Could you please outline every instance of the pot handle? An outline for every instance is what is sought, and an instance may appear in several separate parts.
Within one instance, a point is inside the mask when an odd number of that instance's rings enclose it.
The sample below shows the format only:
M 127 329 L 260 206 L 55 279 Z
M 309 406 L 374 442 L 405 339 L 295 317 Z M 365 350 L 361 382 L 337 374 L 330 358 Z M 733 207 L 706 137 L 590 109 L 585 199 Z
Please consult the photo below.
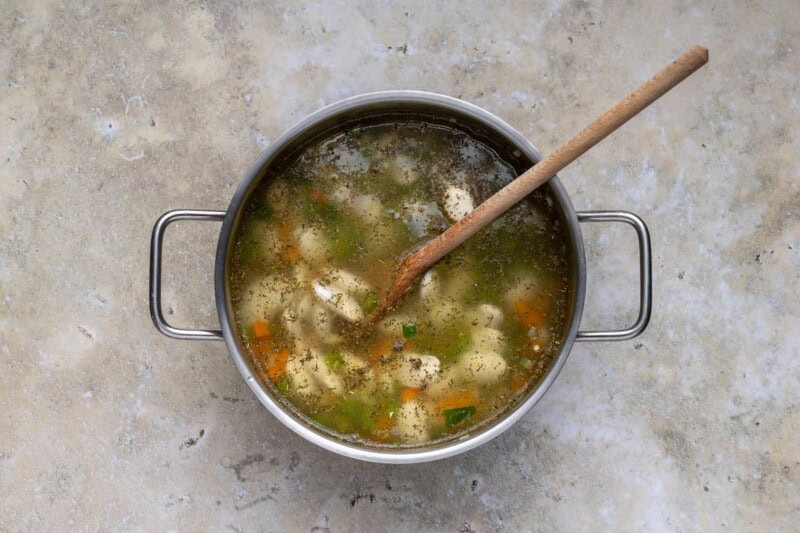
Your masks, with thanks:
M 639 251 L 640 279 L 640 303 L 639 314 L 635 324 L 626 329 L 601 331 L 581 331 L 577 333 L 576 341 L 618 341 L 631 339 L 642 333 L 648 325 L 651 316 L 652 304 L 652 287 L 651 246 L 649 232 L 645 223 L 640 217 L 632 213 L 623 211 L 588 211 L 577 213 L 578 222 L 619 222 L 631 225 L 636 232 L 638 241 Z
M 151 316 L 155 326 L 162 334 L 173 338 L 193 340 L 222 340 L 223 336 L 221 330 L 201 330 L 177 328 L 168 324 L 164 318 L 161 307 L 161 262 L 163 237 L 168 225 L 177 220 L 203 220 L 222 221 L 226 215 L 226 211 L 196 210 L 173 210 L 165 213 L 157 220 L 154 226 L 151 241 L 149 299 Z

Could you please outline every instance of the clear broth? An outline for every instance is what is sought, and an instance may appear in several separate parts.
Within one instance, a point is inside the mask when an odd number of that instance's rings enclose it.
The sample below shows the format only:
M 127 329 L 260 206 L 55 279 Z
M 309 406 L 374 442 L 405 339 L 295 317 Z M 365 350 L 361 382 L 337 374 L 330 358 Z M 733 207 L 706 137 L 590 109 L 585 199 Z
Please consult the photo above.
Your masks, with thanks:
M 412 446 L 457 436 L 502 414 L 543 378 L 559 349 L 567 327 L 572 292 L 570 256 L 554 202 L 545 188 L 538 190 L 438 263 L 370 335 L 360 337 L 353 334 L 358 321 L 371 311 L 391 281 L 401 253 L 432 238 L 515 177 L 515 168 L 480 140 L 456 128 L 410 119 L 330 131 L 306 144 L 259 185 L 249 199 L 235 242 L 231 282 L 233 306 L 242 346 L 259 378 L 304 416 L 344 438 L 370 445 Z

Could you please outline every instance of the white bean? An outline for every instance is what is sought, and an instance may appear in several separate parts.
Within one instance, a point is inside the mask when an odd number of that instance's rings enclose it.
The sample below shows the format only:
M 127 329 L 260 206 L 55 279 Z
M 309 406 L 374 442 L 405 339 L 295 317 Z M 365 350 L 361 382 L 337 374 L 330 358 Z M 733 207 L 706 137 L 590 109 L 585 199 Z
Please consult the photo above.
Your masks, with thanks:
M 375 391 L 385 394 L 391 392 L 394 387 L 394 380 L 388 372 L 383 372 L 379 373 L 375 379 L 375 380 L 370 381 L 375 383 Z
M 317 350 L 310 349 L 311 356 L 310 360 L 306 361 L 306 365 L 308 369 L 323 389 L 340 396 L 344 391 L 344 387 L 341 378 L 326 365 L 323 357 Z
M 366 222 L 370 224 L 377 224 L 381 222 L 381 216 L 383 211 L 383 207 L 379 199 L 373 195 L 367 194 L 354 197 L 352 204 L 354 211 Z
M 408 203 L 403 206 L 403 218 L 405 223 L 412 233 L 418 236 L 422 236 L 429 232 L 431 224 L 438 221 L 445 222 L 445 218 L 435 202 L 422 203 L 417 201 Z
M 415 167 L 414 160 L 411 158 L 403 154 L 398 154 L 390 164 L 387 170 L 394 182 L 403 185 L 409 185 L 415 183 L 420 177 Z
M 311 265 L 319 266 L 325 264 L 330 256 L 330 250 L 328 241 L 324 236 L 319 228 L 312 227 L 308 227 L 300 233 L 298 240 L 298 249 L 303 259 Z
M 396 424 L 396 429 L 402 439 L 408 442 L 419 442 L 428 440 L 429 436 L 428 424 L 430 416 L 427 411 L 423 403 L 418 400 L 414 400 L 405 403 L 398 409 L 395 416 Z
M 303 338 L 305 332 L 302 323 L 302 319 L 298 311 L 293 308 L 286 308 L 282 314 L 281 318 L 284 328 L 297 339 Z
M 343 371 L 347 373 L 360 373 L 365 374 L 371 371 L 368 364 L 361 358 L 347 351 L 341 351 L 342 361 L 343 361 L 342 366 Z
M 326 284 L 340 289 L 347 292 L 363 295 L 372 291 L 372 287 L 364 280 L 360 277 L 345 270 L 332 267 L 322 269 L 322 281 Z
M 439 376 L 441 366 L 439 360 L 435 356 L 412 353 L 404 353 L 394 371 L 394 375 L 398 382 L 404 386 L 408 387 L 419 388 L 429 383 Z
M 540 282 L 529 274 L 518 274 L 516 275 L 511 275 L 513 280 L 510 287 L 504 296 L 505 303 L 510 307 L 513 307 L 516 302 L 520 300 L 524 300 L 530 297 L 538 291 L 540 287 Z
M 504 315 L 501 309 L 496 306 L 491 304 L 484 303 L 478 305 L 468 313 L 467 317 L 470 323 L 474 326 L 479 326 L 496 328 L 501 326 L 504 318 Z
M 313 304 L 310 317 L 314 330 L 319 338 L 325 343 L 331 345 L 338 344 L 342 338 L 333 331 L 333 324 L 328 311 L 322 306 L 318 304 Z
M 358 322 L 364 318 L 364 313 L 357 301 L 352 297 L 341 290 L 324 284 L 319 281 L 313 281 L 312 286 L 314 292 L 329 308 L 337 313 L 350 322 Z
M 454 366 L 452 366 L 443 370 L 437 378 L 432 380 L 425 388 L 425 395 L 430 398 L 436 399 L 453 390 L 463 384 L 463 379 L 458 368 Z
M 476 350 L 483 351 L 501 352 L 506 345 L 507 341 L 504 335 L 499 331 L 493 328 L 481 327 L 477 327 L 472 329 L 472 344 Z
M 450 185 L 445 192 L 443 202 L 443 207 L 446 214 L 453 222 L 458 222 L 474 210 L 474 203 L 470 193 L 464 189 Z
M 488 384 L 497 381 L 505 372 L 507 368 L 507 364 L 503 356 L 497 352 L 489 351 L 469 351 L 461 357 L 458 363 L 459 368 L 463 377 L 469 381 L 474 381 L 480 384 Z
M 239 320 L 245 324 L 258 320 L 267 319 L 273 316 L 279 309 L 287 304 L 291 295 L 290 285 L 286 280 L 276 275 L 270 275 L 253 280 L 240 294 L 240 300 L 237 307 Z
M 331 199 L 335 202 L 339 204 L 346 204 L 350 202 L 352 198 L 352 192 L 349 185 L 344 183 L 340 183 L 334 190 L 331 195 Z
M 289 357 L 286 364 L 286 375 L 290 383 L 291 389 L 307 399 L 311 397 L 318 396 L 321 392 L 318 384 L 309 371 L 305 367 L 301 359 L 302 356 L 293 353 Z
M 444 298 L 439 300 L 435 300 L 431 305 L 427 306 L 429 311 L 428 314 L 430 320 L 434 326 L 443 326 L 462 316 L 460 308 L 453 299 L 448 298 Z

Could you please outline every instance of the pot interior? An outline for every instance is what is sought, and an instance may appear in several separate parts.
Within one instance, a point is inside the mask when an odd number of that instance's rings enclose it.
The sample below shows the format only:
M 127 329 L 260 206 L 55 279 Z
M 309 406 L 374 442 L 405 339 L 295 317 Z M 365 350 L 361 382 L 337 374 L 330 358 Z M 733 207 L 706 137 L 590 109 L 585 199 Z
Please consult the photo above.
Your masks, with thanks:
M 333 451 L 357 458 L 382 462 L 413 462 L 438 458 L 457 453 L 491 438 L 509 426 L 534 404 L 552 382 L 570 350 L 576 332 L 583 300 L 583 253 L 578 224 L 566 193 L 556 178 L 546 185 L 549 195 L 554 201 L 565 246 L 569 253 L 569 284 L 568 323 L 559 342 L 561 348 L 537 386 L 530 388 L 525 395 L 518 396 L 503 413 L 472 426 L 467 434 L 414 446 L 402 445 L 385 445 L 350 441 L 308 418 L 278 392 L 272 383 L 260 380 L 244 352 L 236 329 L 231 301 L 232 249 L 249 198 L 259 185 L 270 178 L 274 171 L 297 156 L 309 143 L 334 131 L 409 120 L 444 126 L 464 132 L 490 148 L 519 175 L 540 159 L 536 150 L 515 131 L 497 118 L 468 104 L 448 98 L 422 93 L 391 93 L 391 95 L 369 95 L 335 105 L 312 116 L 294 127 L 267 149 L 242 183 L 233 200 L 221 235 L 218 253 L 217 286 L 221 321 L 232 357 L 261 401 L 288 426 L 305 437 Z

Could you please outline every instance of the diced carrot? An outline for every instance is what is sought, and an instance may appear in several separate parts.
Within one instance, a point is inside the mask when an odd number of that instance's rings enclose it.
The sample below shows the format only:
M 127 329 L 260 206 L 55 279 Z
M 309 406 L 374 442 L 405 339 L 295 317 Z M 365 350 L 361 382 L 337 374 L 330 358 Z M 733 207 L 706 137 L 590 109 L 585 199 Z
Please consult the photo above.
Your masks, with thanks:
M 284 246 L 282 251 L 284 259 L 289 262 L 293 263 L 298 261 L 300 257 L 299 250 L 292 244 Z
M 516 301 L 513 307 L 513 311 L 515 315 L 521 316 L 528 312 L 530 308 L 524 300 L 521 299 Z
M 528 327 L 535 326 L 540 327 L 544 327 L 545 322 L 545 318 L 544 314 L 541 310 L 537 309 L 531 309 L 528 313 L 524 314 L 521 318 L 522 323 Z
M 400 397 L 403 402 L 411 401 L 418 397 L 420 390 L 415 388 L 409 387 L 404 387 L 400 393 Z
M 290 236 L 291 230 L 289 223 L 287 219 L 282 219 L 278 225 L 277 229 L 278 237 L 282 240 L 288 240 Z
M 515 392 L 523 388 L 527 382 L 527 376 L 523 374 L 522 375 L 518 375 L 513 378 L 510 383 L 510 387 L 511 391 Z
M 285 348 L 282 348 L 275 353 L 273 358 L 267 371 L 267 375 L 271 381 L 275 382 L 285 373 L 285 369 L 289 354 L 289 350 Z
M 261 338 L 268 337 L 270 333 L 270 328 L 268 322 L 263 320 L 259 320 L 254 322 L 252 326 L 253 335 L 257 338 Z
M 439 409 L 443 411 L 445 410 L 458 408 L 472 406 L 477 404 L 477 393 L 473 390 L 468 390 L 464 391 L 458 391 L 444 398 L 438 402 Z
M 293 263 L 297 261 L 300 256 L 299 251 L 293 241 L 291 234 L 291 229 L 288 220 L 283 220 L 278 224 L 277 233 L 282 245 L 281 248 L 281 254 L 286 261 Z
M 266 364 L 271 355 L 274 350 L 269 337 L 264 337 L 260 338 L 255 338 L 250 344 L 250 349 L 254 358 L 261 363 Z
M 316 203 L 324 204 L 328 203 L 327 197 L 325 195 L 321 190 L 316 188 L 312 188 L 310 192 L 312 198 Z
M 389 430 L 394 426 L 394 422 L 392 418 L 385 415 L 378 418 L 376 422 L 376 427 L 381 430 Z
M 519 299 L 514 305 L 513 309 L 514 313 L 523 325 L 527 327 L 535 326 L 540 327 L 544 327 L 546 322 L 544 308 L 546 304 L 544 302 L 541 298 L 535 298 L 533 303 L 529 303 Z
M 377 362 L 381 356 L 390 354 L 393 346 L 393 342 L 389 340 L 381 340 L 374 344 L 368 351 L 369 356 L 372 361 Z

